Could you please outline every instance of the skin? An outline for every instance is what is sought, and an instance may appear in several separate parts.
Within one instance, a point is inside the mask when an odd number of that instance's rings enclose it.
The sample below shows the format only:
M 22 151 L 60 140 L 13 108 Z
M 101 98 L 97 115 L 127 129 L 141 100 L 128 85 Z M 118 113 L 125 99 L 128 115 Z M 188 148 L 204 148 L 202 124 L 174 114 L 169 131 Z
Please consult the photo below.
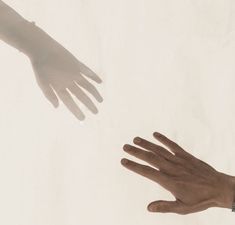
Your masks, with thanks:
M 28 57 L 31 63 L 36 79 L 38 85 L 45 97 L 55 108 L 59 106 L 60 100 L 74 116 L 79 120 L 85 120 L 85 115 L 80 108 L 80 104 L 82 104 L 95 115 L 98 111 L 93 99 L 99 102 L 103 102 L 103 99 L 96 87 L 92 82 L 98 84 L 102 83 L 101 78 L 94 72 L 79 60 L 70 52 L 34 23 L 29 22 L 26 20 L 13 9 L 0 0 L 0 39 L 6 43 L 17 49 Z
M 99 84 L 103 81 L 96 74 L 67 50 L 56 41 L 51 38 L 43 31 L 35 26 L 36 27 L 31 29 L 32 32 L 37 31 L 39 39 L 37 45 L 33 45 L 33 46 L 44 49 L 43 53 L 39 54 L 38 55 L 39 49 L 30 49 L 29 57 L 35 74 L 37 83 L 44 95 L 51 103 L 55 107 L 59 107 L 59 98 L 71 113 L 79 120 L 85 120 L 85 114 L 81 110 L 78 104 L 73 100 L 73 96 L 90 110 L 93 114 L 97 114 L 98 110 L 90 96 L 94 97 L 99 102 L 103 102 L 103 99 L 94 85 L 89 81 L 92 80 Z
M 150 203 L 147 208 L 150 212 L 173 213 L 184 215 L 205 210 L 212 207 L 232 208 L 232 203 L 235 198 L 235 177 L 219 172 L 209 165 L 190 154 L 177 144 L 159 132 L 155 132 L 153 135 L 157 140 L 167 147 L 167 149 L 159 145 L 150 142 L 137 136 L 133 141 L 136 146 L 125 144 L 122 149 L 127 153 L 150 164 L 152 166 L 140 164 L 125 158 L 121 159 L 121 164 L 126 168 L 151 180 L 158 183 L 161 186 L 172 193 L 175 197 L 175 201 L 170 201 L 160 200 Z

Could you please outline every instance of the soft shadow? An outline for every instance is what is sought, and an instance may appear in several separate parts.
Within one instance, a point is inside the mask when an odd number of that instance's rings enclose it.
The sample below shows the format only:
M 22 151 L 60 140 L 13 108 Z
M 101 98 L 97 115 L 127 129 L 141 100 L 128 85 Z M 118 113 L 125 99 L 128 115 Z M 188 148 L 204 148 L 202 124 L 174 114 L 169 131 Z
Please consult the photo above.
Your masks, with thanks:
M 29 57 L 31 63 L 35 74 L 37 83 L 44 95 L 51 103 L 55 107 L 59 107 L 59 100 L 61 100 L 71 113 L 79 120 L 84 120 L 85 116 L 78 105 L 73 98 L 75 98 L 89 109 L 94 114 L 98 113 L 98 110 L 95 104 L 89 95 L 96 99 L 96 101 L 100 102 L 104 101 L 102 97 L 95 86 L 92 84 L 91 80 L 99 84 L 103 81 L 98 76 L 98 75 L 80 61 L 71 53 L 44 31 L 33 23 L 27 21 L 11 8 L 0 0 L 0 39 L 17 49 Z
M 97 84 L 102 82 L 98 75 L 77 59 L 67 50 L 64 47 L 54 40 L 49 38 L 48 40 L 42 40 L 45 42 L 41 43 L 45 47 L 45 51 L 43 55 L 38 57 L 36 53 L 29 57 L 31 61 L 36 78 L 38 84 L 45 96 L 54 106 L 54 107 L 58 107 L 59 103 L 58 99 L 60 99 L 64 104 L 79 120 L 83 120 L 86 116 L 84 114 L 74 100 L 73 101 L 72 95 L 78 99 L 82 103 L 94 114 L 98 113 L 98 110 L 94 103 L 91 99 L 86 92 L 92 95 L 98 102 L 102 102 L 104 100 L 96 88 L 88 79 L 94 80 Z M 37 49 L 33 49 L 34 52 L 38 50 Z

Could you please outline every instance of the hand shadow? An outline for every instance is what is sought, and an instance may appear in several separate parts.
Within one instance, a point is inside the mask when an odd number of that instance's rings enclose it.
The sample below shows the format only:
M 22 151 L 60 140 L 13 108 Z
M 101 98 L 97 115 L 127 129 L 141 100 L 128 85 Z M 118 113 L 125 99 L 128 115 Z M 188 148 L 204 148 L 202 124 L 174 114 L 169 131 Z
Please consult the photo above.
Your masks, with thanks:
M 72 97 L 73 96 L 78 99 L 78 101 L 87 107 L 94 114 L 98 113 L 98 109 L 88 95 L 88 93 L 95 98 L 98 102 L 102 102 L 103 100 L 96 88 L 87 78 L 91 79 L 97 83 L 101 83 L 102 81 L 94 72 L 82 63 L 79 60 L 60 44 L 45 32 L 33 23 L 29 22 L 22 17 L 13 9 L 0 0 L 0 39 L 19 50 L 29 57 L 32 64 L 33 70 L 36 76 L 36 80 L 46 98 L 52 103 L 54 107 L 59 107 L 59 98 L 76 118 L 83 121 L 86 117 Z
M 103 100 L 102 96 L 99 93 L 94 85 L 88 80 L 85 78 L 89 78 L 97 83 L 101 83 L 102 81 L 94 72 L 85 65 L 78 60 L 67 50 L 60 44 L 53 39 L 43 31 L 41 29 L 37 28 L 40 32 L 40 35 L 43 34 L 43 38 L 39 40 L 40 44 L 33 47 L 31 52 L 37 53 L 35 54 L 30 54 L 28 55 L 32 64 L 33 70 L 36 76 L 36 80 L 40 88 L 47 99 L 52 103 L 54 107 L 59 107 L 59 98 L 76 118 L 83 121 L 86 117 L 74 100 L 72 95 L 78 99 L 82 103 L 94 114 L 99 113 L 97 108 L 86 92 L 92 95 L 98 102 L 102 102 Z M 43 54 L 41 53 L 43 48 Z M 37 54 L 39 51 L 41 54 Z M 30 36 L 30 32 L 28 35 Z

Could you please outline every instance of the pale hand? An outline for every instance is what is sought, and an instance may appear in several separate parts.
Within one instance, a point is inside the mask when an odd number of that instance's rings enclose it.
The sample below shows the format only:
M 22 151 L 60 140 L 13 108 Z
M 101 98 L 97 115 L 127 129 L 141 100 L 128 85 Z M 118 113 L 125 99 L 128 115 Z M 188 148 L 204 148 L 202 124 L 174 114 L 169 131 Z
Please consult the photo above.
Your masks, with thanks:
M 71 96 L 73 95 L 82 103 L 93 113 L 97 113 L 98 111 L 95 105 L 89 97 L 85 91 L 89 92 L 98 102 L 102 102 L 103 99 L 93 84 L 84 77 L 87 77 L 100 84 L 102 81 L 94 72 L 82 63 L 76 59 L 73 55 L 56 41 L 51 38 L 45 45 L 40 42 L 40 49 L 43 45 L 43 54 L 30 54 L 34 56 L 29 57 L 31 61 L 36 78 L 38 84 L 45 96 L 54 106 L 54 107 L 58 107 L 59 103 L 58 98 L 62 101 L 71 112 L 80 120 L 84 120 L 85 116 L 76 103 Z

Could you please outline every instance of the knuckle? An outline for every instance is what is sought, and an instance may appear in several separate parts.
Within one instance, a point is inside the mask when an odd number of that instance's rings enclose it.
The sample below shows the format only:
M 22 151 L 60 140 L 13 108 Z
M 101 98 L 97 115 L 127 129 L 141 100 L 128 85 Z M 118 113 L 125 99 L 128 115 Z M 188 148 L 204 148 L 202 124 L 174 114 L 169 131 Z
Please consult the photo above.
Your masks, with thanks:
M 147 145 L 148 149 L 152 150 L 156 150 L 157 149 L 157 145 L 156 145 L 152 143 L 148 143 Z
M 155 154 L 154 154 L 150 152 L 146 154 L 146 159 L 150 161 L 155 160 L 153 159 L 157 159 L 156 158 Z
M 180 190 L 185 189 L 185 185 L 186 185 L 184 180 L 183 180 L 182 176 L 174 176 L 173 179 L 174 183 L 173 181 L 174 185 L 174 187 Z

